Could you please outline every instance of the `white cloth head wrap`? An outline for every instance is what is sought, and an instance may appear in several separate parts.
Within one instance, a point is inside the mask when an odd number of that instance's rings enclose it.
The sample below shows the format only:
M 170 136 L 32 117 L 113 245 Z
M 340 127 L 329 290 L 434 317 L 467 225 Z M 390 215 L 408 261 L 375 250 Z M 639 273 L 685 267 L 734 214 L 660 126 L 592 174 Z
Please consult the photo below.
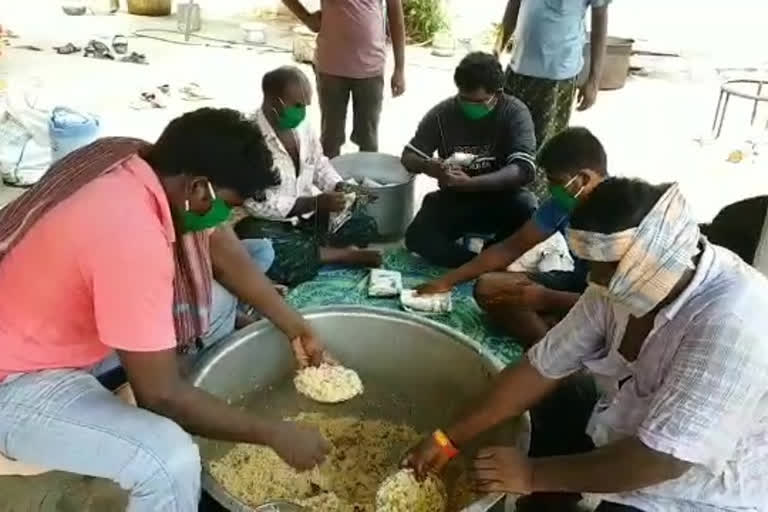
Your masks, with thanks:
M 599 262 L 618 262 L 618 266 L 608 286 L 608 296 L 628 308 L 631 314 L 637 317 L 643 316 L 655 308 L 668 295 L 687 269 L 692 268 L 692 258 L 697 254 L 700 235 L 699 229 L 677 184 L 673 184 L 662 196 L 648 214 L 637 227 L 610 234 L 568 229 L 568 244 L 574 254 L 582 259 Z

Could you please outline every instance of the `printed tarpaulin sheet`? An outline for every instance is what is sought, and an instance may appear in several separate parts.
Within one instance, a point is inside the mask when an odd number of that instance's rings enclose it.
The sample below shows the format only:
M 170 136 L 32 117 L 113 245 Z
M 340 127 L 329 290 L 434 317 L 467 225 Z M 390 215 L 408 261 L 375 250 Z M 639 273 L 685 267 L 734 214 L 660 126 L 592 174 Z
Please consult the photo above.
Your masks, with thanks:
M 399 297 L 389 298 L 368 297 L 368 269 L 354 269 L 335 266 L 329 266 L 322 269 L 314 280 L 299 285 L 289 293 L 286 300 L 298 309 L 334 305 L 361 305 L 401 310 Z M 518 362 L 523 353 L 521 346 L 498 329 L 490 325 L 485 315 L 476 303 L 472 295 L 472 283 L 466 283 L 454 289 L 452 298 L 453 302 L 453 311 L 449 313 L 430 315 L 429 319 L 439 322 L 464 334 L 487 348 L 504 363 Z M 402 273 L 404 288 L 413 288 L 445 273 L 446 269 L 431 265 L 404 249 L 395 249 L 385 253 L 382 268 Z

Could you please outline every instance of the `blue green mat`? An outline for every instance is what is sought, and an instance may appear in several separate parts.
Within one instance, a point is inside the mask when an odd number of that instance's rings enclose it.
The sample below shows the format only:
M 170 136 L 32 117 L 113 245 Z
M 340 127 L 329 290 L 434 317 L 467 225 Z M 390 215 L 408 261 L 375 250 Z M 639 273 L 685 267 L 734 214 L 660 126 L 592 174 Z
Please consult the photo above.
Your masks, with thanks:
M 287 301 L 299 309 L 312 307 L 334 305 L 364 305 L 400 310 L 399 299 L 371 298 L 367 297 L 368 277 L 368 270 L 336 267 L 325 267 L 314 280 L 299 285 L 288 294 Z M 465 284 L 456 288 L 453 293 L 453 312 L 429 317 L 464 334 L 488 348 L 494 355 L 507 364 L 517 362 L 521 357 L 523 352 L 521 346 L 497 329 L 490 325 L 472 296 L 472 284 Z M 431 265 L 404 249 L 395 249 L 385 253 L 382 268 L 398 271 L 402 274 L 404 287 L 411 288 L 445 273 L 445 269 Z

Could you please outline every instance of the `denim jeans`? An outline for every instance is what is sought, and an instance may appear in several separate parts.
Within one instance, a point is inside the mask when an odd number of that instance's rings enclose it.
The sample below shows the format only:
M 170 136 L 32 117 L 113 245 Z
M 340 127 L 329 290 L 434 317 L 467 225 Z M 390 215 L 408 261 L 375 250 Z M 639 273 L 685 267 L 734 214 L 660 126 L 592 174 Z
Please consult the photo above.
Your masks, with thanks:
M 212 303 L 210 313 L 209 329 L 202 341 L 204 347 L 208 347 L 229 334 L 234 330 L 238 304 L 238 300 L 221 285 L 214 281 L 212 291 Z M 272 243 L 265 239 L 247 239 L 241 241 L 250 255 L 253 262 L 265 273 L 269 270 L 275 258 L 275 253 Z
M 113 480 L 130 493 L 128 512 L 196 512 L 200 493 L 200 459 L 197 447 L 190 435 L 171 420 L 152 412 L 125 404 L 100 384 L 93 373 L 84 370 L 57 369 L 13 375 L 0 384 L 0 452 L 13 459 L 37 466 Z M 232 333 L 238 301 L 222 287 L 215 282 L 211 318 L 211 328 L 204 341 L 209 345 Z M 253 259 L 266 271 L 274 255 L 268 241 L 249 240 L 246 246 Z

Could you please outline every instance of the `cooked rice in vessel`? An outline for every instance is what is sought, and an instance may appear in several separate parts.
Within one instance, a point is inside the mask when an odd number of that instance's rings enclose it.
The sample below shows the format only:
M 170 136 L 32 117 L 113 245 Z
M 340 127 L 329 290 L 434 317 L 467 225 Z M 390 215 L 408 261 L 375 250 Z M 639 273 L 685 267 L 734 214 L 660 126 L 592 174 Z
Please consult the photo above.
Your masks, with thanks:
M 321 413 L 302 413 L 290 420 L 316 425 L 333 446 L 325 462 L 311 471 L 299 473 L 282 461 L 271 448 L 248 444 L 238 444 L 223 457 L 209 463 L 210 473 L 229 493 L 251 506 L 257 506 L 273 500 L 293 501 L 315 512 L 376 512 L 375 504 L 377 491 L 386 478 L 396 472 L 403 454 L 423 437 L 411 427 L 382 420 L 362 420 L 352 417 L 330 417 Z M 449 495 L 449 510 L 458 510 L 471 500 L 468 480 L 462 471 Z

